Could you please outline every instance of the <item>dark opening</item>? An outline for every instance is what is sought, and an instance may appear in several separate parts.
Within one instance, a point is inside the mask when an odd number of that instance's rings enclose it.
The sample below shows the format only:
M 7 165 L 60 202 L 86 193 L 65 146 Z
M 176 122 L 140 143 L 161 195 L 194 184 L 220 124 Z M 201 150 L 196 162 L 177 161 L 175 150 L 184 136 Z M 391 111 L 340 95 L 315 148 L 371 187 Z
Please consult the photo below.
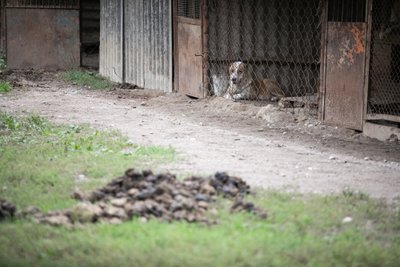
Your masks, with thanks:
M 397 59 L 397 60 L 391 60 L 391 80 L 397 83 L 400 83 L 400 60 L 399 61 L 400 57 L 400 44 L 395 44 L 391 46 L 391 58 L 393 59 Z
M 195 19 L 200 19 L 200 0 L 178 0 L 178 16 L 190 18 Z
M 366 0 L 329 0 L 328 9 L 328 21 L 335 22 L 366 22 Z
M 100 0 L 81 0 L 80 20 L 81 26 L 81 66 L 86 67 L 98 69 L 99 67 L 99 56 L 100 34 Z

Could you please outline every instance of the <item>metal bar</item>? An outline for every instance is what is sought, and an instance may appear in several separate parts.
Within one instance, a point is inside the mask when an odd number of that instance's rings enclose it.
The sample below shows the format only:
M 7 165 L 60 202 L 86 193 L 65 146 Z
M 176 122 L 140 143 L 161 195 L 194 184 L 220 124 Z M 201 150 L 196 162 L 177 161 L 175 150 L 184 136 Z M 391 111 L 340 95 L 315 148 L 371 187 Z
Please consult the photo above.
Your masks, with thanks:
M 400 116 L 393 115 L 381 114 L 366 114 L 365 118 L 365 122 L 376 120 L 384 120 L 388 121 L 399 122 L 400 124 Z
M 326 55 L 327 36 L 328 8 L 328 0 L 321 0 L 322 5 L 321 26 L 321 38 L 320 67 L 320 78 L 319 101 L 319 107 L 318 114 L 319 120 L 323 121 L 325 118 L 325 107 L 326 85 Z
M 173 34 L 173 59 L 174 57 L 173 64 L 173 71 L 174 75 L 173 82 L 173 91 L 178 93 L 179 89 L 179 67 L 178 69 L 179 63 L 179 57 L 178 55 L 179 51 L 177 45 L 177 38 L 178 20 L 177 22 L 178 14 L 178 0 L 171 0 L 172 2 L 172 6 Z
M 122 67 L 121 65 L 122 70 L 121 77 L 121 83 L 123 84 L 125 83 L 125 79 L 126 73 L 125 74 L 126 69 L 125 60 L 125 0 L 121 0 L 120 16 L 121 20 L 121 32 L 120 36 L 121 48 L 121 61 Z
M 366 122 L 365 118 L 366 118 L 368 110 L 368 103 L 369 81 L 370 70 L 371 54 L 371 49 L 372 27 L 372 20 L 373 4 L 373 0 L 367 0 L 368 4 L 367 7 L 367 12 L 368 16 L 366 16 L 367 20 L 367 26 L 366 47 L 366 53 L 364 77 L 364 100 L 363 123 L 363 127 Z
M 209 32 L 208 15 L 208 11 L 207 0 L 201 0 L 201 11 L 200 13 L 202 21 L 202 36 L 203 68 L 203 92 L 205 98 L 209 93 L 209 69 L 208 50 Z

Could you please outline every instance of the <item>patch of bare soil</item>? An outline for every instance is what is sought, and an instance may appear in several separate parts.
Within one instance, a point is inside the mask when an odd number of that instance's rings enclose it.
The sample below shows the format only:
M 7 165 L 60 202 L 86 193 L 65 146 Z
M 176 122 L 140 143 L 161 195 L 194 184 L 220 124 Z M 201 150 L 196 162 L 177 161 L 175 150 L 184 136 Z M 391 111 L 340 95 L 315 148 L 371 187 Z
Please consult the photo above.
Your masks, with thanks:
M 89 90 L 60 81 L 57 73 L 26 74 L 18 73 L 7 73 L 6 79 L 12 76 L 18 86 L 10 93 L 0 96 L 0 110 L 21 113 L 36 112 L 56 122 L 71 123 L 89 123 L 100 128 L 111 128 L 120 130 L 136 143 L 169 146 L 175 147 L 181 158 L 177 163 L 163 165 L 159 171 L 167 171 L 179 174 L 207 174 L 219 171 L 226 171 L 233 175 L 243 177 L 250 185 L 273 189 L 324 194 L 339 193 L 346 189 L 364 192 L 374 197 L 392 200 L 400 196 L 400 146 L 397 140 L 386 143 L 367 138 L 354 131 L 323 125 L 312 115 L 316 111 L 297 108 L 281 109 L 275 104 L 264 106 L 248 103 L 240 103 L 216 97 L 198 100 L 174 93 L 168 94 L 152 90 L 126 89 L 116 89 L 104 92 Z

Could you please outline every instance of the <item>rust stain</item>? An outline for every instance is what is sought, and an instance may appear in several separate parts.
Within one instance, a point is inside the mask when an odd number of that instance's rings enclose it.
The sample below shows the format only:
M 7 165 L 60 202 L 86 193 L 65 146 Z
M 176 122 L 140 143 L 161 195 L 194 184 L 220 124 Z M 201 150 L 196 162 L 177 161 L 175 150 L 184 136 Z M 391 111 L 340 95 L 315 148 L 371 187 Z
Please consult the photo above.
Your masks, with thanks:
M 354 49 L 356 54 L 360 54 L 365 52 L 365 47 L 363 38 L 364 34 L 362 30 L 355 26 L 353 26 L 351 30 L 352 33 L 355 41 L 355 45 Z

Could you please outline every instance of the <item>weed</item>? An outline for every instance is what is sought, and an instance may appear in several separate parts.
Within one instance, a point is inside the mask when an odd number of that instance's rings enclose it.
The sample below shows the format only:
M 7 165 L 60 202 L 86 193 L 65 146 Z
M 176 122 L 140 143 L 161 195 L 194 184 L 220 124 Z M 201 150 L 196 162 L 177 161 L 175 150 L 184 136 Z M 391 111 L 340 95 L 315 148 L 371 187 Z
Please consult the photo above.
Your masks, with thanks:
M 4 54 L 0 54 L 0 71 L 6 69 L 6 59 Z
M 369 199 L 369 196 L 366 194 L 357 190 L 354 190 L 350 188 L 346 187 L 342 192 L 343 196 L 349 199 L 367 200 Z
M 12 87 L 10 83 L 5 81 L 0 81 L 0 93 L 4 93 L 8 92 L 12 90 Z
M 106 79 L 101 77 L 99 74 L 92 72 L 80 70 L 72 70 L 66 72 L 62 75 L 63 79 L 69 82 L 82 86 L 84 86 L 90 89 L 109 89 L 113 87 L 113 83 Z

